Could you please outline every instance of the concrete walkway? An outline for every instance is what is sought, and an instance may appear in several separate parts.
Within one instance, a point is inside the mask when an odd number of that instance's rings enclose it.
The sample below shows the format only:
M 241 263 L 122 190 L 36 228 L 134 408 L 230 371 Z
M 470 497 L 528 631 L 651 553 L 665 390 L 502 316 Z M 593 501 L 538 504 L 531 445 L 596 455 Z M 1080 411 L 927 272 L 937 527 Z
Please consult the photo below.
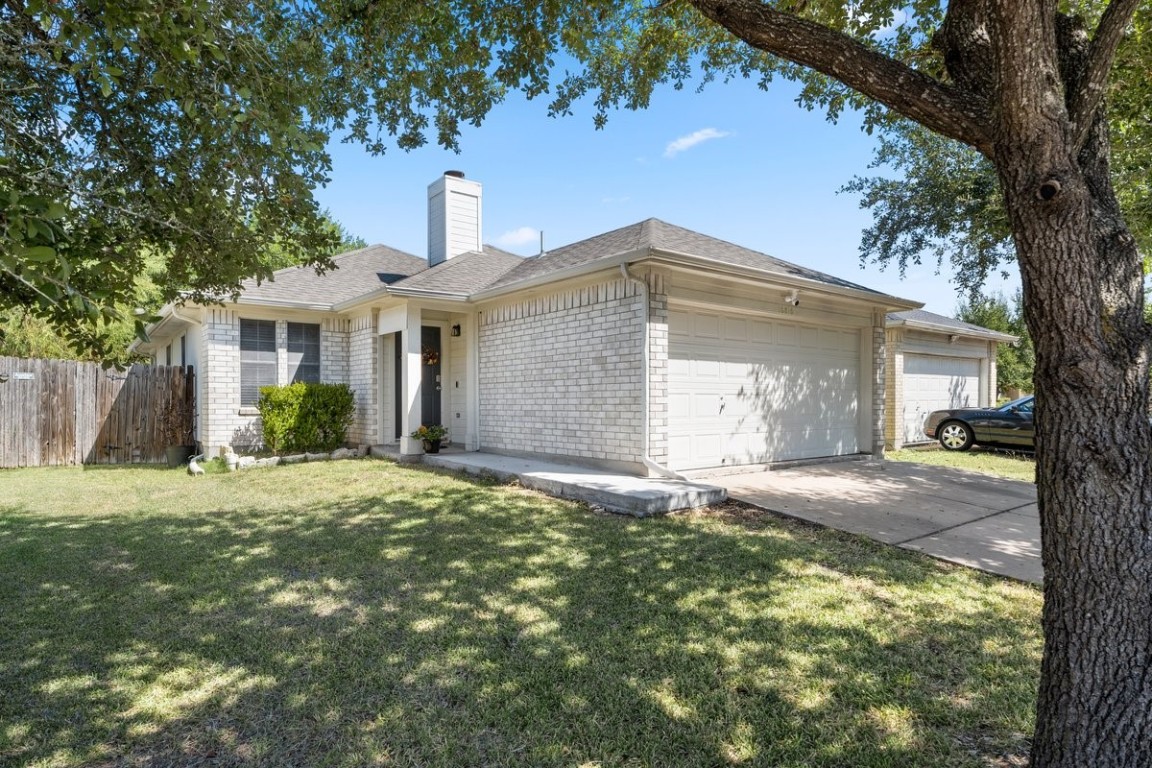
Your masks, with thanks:
M 478 452 L 446 452 L 438 454 L 425 454 L 421 461 L 426 465 L 507 479 L 518 479 L 522 485 L 556 496 L 588 502 L 612 511 L 642 517 L 717 503 L 728 497 L 725 489 L 717 485 L 700 482 L 646 478 L 536 460 Z
M 731 498 L 786 515 L 846 531 L 978 569 L 1032 583 L 1041 583 L 1040 534 L 1035 485 L 952 469 L 901 462 L 860 461 L 835 463 L 783 470 L 701 478 L 726 487 Z

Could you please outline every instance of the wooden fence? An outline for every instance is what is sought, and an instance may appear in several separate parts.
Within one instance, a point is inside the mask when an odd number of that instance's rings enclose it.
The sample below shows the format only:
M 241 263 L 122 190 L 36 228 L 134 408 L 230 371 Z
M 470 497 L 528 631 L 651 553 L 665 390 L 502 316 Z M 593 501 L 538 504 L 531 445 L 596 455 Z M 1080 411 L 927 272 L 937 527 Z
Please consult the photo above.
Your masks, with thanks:
M 104 369 L 97 363 L 0 357 L 0 468 L 84 464 L 163 463 L 173 414 L 185 424 L 177 429 L 191 432 L 194 407 L 194 376 L 191 368 L 136 365 L 126 370 Z

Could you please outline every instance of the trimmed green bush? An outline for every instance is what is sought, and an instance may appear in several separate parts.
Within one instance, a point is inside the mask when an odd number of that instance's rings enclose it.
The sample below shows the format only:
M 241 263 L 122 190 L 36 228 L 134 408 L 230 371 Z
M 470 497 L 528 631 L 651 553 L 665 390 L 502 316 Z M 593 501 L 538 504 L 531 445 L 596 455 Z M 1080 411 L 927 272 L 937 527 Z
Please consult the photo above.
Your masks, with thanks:
M 274 453 L 325 452 L 341 447 L 345 443 L 347 428 L 353 416 L 355 404 L 353 392 L 347 384 L 324 384 L 299 382 L 291 385 L 261 387 L 257 406 L 261 416 L 264 445 Z

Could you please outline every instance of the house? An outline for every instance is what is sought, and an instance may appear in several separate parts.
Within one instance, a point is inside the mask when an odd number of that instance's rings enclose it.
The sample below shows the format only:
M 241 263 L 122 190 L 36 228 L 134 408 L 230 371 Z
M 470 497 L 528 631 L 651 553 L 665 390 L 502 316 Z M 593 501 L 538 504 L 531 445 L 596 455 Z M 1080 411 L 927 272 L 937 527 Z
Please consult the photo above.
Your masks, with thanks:
M 679 471 L 882 452 L 885 439 L 885 344 L 890 312 L 913 310 L 921 305 L 652 218 L 526 259 L 482 244 L 482 186 L 451 171 L 428 186 L 428 260 L 377 245 L 335 257 L 336 269 L 321 276 L 301 267 L 278 271 L 271 282 L 245 284 L 237 300 L 214 306 L 166 307 L 142 349 L 160 362 L 198 366 L 199 440 L 211 455 L 222 445 L 253 446 L 261 441 L 256 404 L 259 386 L 298 380 L 348 383 L 356 394 L 356 412 L 348 439 L 357 444 L 395 443 L 402 454 L 420 454 L 422 445 L 408 436 L 420 424 L 443 423 L 462 449 L 549 457 L 642 474 L 675 474 Z
M 991 407 L 997 400 L 996 350 L 999 343 L 1017 344 L 1018 337 L 922 310 L 917 309 L 888 314 L 886 325 L 886 375 L 885 440 L 888 448 L 898 449 L 906 445 L 933 442 L 922 432 L 926 417 L 934 410 L 967 407 Z

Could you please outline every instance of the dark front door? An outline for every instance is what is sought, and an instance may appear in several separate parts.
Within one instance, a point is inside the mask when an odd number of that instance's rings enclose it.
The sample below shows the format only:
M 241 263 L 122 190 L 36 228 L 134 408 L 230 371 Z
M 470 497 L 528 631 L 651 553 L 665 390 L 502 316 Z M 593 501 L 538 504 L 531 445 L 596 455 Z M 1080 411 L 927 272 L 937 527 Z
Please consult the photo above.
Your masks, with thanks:
M 437 327 L 421 326 L 421 348 L 422 366 L 421 387 L 422 425 L 442 424 L 441 403 L 441 329 Z

